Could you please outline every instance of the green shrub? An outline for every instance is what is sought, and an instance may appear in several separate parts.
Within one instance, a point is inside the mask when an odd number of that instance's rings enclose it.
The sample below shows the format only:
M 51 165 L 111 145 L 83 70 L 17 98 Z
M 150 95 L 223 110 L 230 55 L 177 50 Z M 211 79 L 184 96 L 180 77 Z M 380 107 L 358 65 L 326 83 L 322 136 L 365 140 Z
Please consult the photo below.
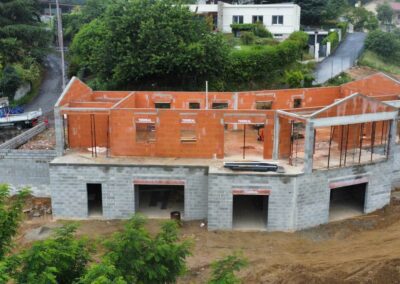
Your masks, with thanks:
M 378 54 L 378 55 L 386 58 L 395 56 L 398 51 L 399 53 L 400 47 L 399 41 L 394 34 L 381 31 L 382 30 L 376 30 L 369 33 L 366 39 L 365 44 L 366 49 L 370 50 Z
M 212 276 L 208 283 L 209 284 L 232 284 L 241 283 L 241 281 L 236 277 L 235 273 L 248 265 L 248 262 L 240 256 L 233 254 L 226 257 L 220 260 L 216 261 L 211 264 L 212 270 Z
M 271 32 L 267 29 L 266 28 L 262 23 L 257 23 L 254 28 L 254 34 L 259 37 L 262 38 L 271 38 L 273 37 Z
M 55 237 L 44 241 L 39 241 L 33 244 L 31 248 L 23 252 L 20 256 L 20 268 L 16 270 L 15 276 L 18 283 L 61 283 L 66 284 L 73 283 L 85 273 L 87 264 L 90 259 L 90 252 L 87 241 L 82 239 L 76 239 L 74 235 L 77 225 L 69 224 L 57 229 Z
M 289 86 L 291 88 L 298 88 L 302 87 L 302 83 L 304 79 L 304 77 L 303 73 L 299 70 L 294 70 L 292 71 L 286 71 L 285 74 L 285 81 Z
M 14 67 L 8 65 L 4 68 L 3 73 L 1 77 L 0 84 L 0 96 L 4 96 L 8 97 L 9 101 L 13 101 L 16 90 L 18 89 L 22 82 L 21 78 L 17 72 Z
M 252 44 L 255 40 L 255 36 L 253 32 L 242 32 L 240 38 L 243 44 L 248 45 Z
M 272 46 L 279 45 L 280 42 L 275 39 L 271 38 L 256 38 L 254 42 L 257 45 L 268 45 Z
M 242 31 L 254 31 L 256 24 L 231 24 L 231 28 L 233 32 Z
M 326 45 L 328 41 L 329 42 L 331 43 L 331 49 L 333 50 L 338 46 L 339 42 L 339 36 L 337 31 L 333 31 L 329 32 L 328 36 L 324 38 L 324 40 L 322 42 L 323 45 Z
M 301 47 L 307 47 L 308 42 L 308 38 L 309 38 L 308 34 L 302 31 L 298 31 L 291 33 L 288 39 L 290 40 L 297 41 Z
M 348 23 L 346 22 L 341 22 L 337 24 L 337 29 L 338 27 L 341 31 L 341 35 L 343 39 L 347 33 L 348 25 Z

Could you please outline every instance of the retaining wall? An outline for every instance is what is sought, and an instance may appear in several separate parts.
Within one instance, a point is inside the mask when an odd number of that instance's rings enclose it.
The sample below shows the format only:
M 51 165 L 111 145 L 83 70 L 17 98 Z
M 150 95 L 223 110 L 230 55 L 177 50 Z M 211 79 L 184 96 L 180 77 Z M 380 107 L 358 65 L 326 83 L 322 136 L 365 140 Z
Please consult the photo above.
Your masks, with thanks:
M 56 152 L 53 150 L 16 150 L 10 149 L 6 150 L 2 149 L 0 152 L 0 183 L 6 183 L 11 185 L 13 194 L 19 189 L 26 186 L 30 187 L 33 195 L 41 197 L 50 197 L 50 191 L 49 164 L 56 156 Z

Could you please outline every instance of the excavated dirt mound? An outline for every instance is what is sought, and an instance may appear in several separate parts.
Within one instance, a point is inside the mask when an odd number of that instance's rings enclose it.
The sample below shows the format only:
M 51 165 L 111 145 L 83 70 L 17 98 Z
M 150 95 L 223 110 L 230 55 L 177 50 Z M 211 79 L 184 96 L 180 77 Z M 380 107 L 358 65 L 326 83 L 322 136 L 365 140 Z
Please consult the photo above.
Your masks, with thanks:
M 400 201 L 393 199 L 391 205 L 370 214 L 293 233 L 273 232 L 245 232 L 223 231 L 210 232 L 200 226 L 200 222 L 187 222 L 183 224 L 181 231 L 182 237 L 193 241 L 192 255 L 187 259 L 188 271 L 186 275 L 180 279 L 178 283 L 206 283 L 210 275 L 210 262 L 233 252 L 241 252 L 248 260 L 249 266 L 238 273 L 244 283 L 376 283 L 400 283 Z M 94 240 L 98 244 L 114 232 L 120 230 L 123 225 L 124 221 L 106 221 L 91 220 L 80 222 L 79 235 L 85 235 Z M 19 236 L 16 240 L 20 248 L 29 246 L 32 241 L 24 237 L 33 231 L 41 231 L 40 227 L 54 228 L 67 221 L 55 221 L 38 218 L 25 221 L 21 228 Z M 147 226 L 152 234 L 159 230 L 160 221 L 150 220 Z M 96 259 L 100 256 L 102 250 L 100 246 Z

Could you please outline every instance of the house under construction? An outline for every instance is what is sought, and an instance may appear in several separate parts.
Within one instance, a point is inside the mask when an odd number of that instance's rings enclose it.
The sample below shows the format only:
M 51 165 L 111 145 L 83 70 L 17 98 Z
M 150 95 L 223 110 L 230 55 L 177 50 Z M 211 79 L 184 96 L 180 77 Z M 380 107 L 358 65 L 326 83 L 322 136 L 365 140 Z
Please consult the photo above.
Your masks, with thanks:
M 400 83 L 385 74 L 379 73 L 360 80 L 333 87 L 242 92 L 196 92 L 94 91 L 77 78 L 71 80 L 55 107 L 56 132 L 58 157 L 50 163 L 50 178 L 53 212 L 56 218 L 126 218 L 138 212 L 150 217 L 167 218 L 171 212 L 179 211 L 184 220 L 207 220 L 208 229 L 296 230 L 359 214 L 373 212 L 389 203 L 392 185 L 399 177 L 400 151 L 397 126 L 400 89 Z M 235 168 L 223 167 L 230 162 L 246 162 Z M 259 171 L 258 165 L 271 166 L 272 171 Z

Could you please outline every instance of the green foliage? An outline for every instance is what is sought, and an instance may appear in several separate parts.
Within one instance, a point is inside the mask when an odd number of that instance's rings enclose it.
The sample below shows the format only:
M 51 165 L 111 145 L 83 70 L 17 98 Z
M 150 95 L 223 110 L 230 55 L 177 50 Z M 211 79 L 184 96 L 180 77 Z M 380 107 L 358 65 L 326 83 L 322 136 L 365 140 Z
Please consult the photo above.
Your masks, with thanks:
M 347 17 L 352 24 L 354 25 L 354 29 L 357 30 L 363 30 L 364 28 L 369 30 L 373 30 L 377 29 L 379 25 L 378 20 L 374 14 L 373 12 L 367 10 L 363 7 L 356 7 L 351 10 L 347 15 Z
M 395 56 L 400 49 L 400 44 L 398 38 L 396 38 L 395 34 L 391 33 L 384 32 L 380 30 L 376 30 L 369 33 L 366 39 L 365 44 L 366 49 L 370 50 L 374 52 L 383 57 L 389 58 Z
M 17 232 L 18 227 L 22 219 L 22 209 L 25 202 L 27 196 L 29 195 L 29 191 L 26 189 L 21 190 L 14 198 L 10 198 L 10 187 L 5 184 L 0 184 L 0 261 L 4 259 L 4 257 L 9 251 L 12 245 L 11 241 L 13 237 Z M 0 269 L 4 269 L 4 264 L 0 265 Z
M 173 87 L 180 86 L 203 86 L 205 80 L 211 78 L 217 79 L 224 73 L 226 64 L 228 60 L 228 47 L 220 34 L 215 34 L 210 31 L 204 19 L 191 13 L 188 8 L 178 4 L 173 5 L 167 0 L 156 1 L 148 0 L 141 1 L 137 0 L 131 1 L 117 0 L 108 6 L 104 14 L 83 27 L 74 38 L 70 48 L 71 58 L 71 69 L 78 73 L 80 69 L 85 69 L 85 75 L 94 76 L 96 81 L 102 81 L 110 88 L 122 88 L 133 87 L 138 88 L 152 86 L 159 88 L 163 86 Z
M 230 25 L 233 32 L 242 31 L 254 31 L 254 30 L 256 26 L 256 24 L 232 24 Z
M 325 85 L 330 86 L 339 86 L 346 83 L 353 81 L 351 77 L 346 73 L 343 72 L 338 75 L 334 77 L 327 81 Z
M 393 60 L 389 60 L 385 59 L 371 51 L 367 50 L 363 54 L 360 59 L 359 58 L 358 64 L 362 66 L 367 66 L 374 69 L 394 74 L 400 75 L 400 64 L 396 63 L 397 62 Z
M 337 25 L 337 29 L 338 27 L 341 31 L 342 38 L 344 38 L 347 33 L 348 25 L 348 23 L 346 22 L 339 22 Z
M 302 31 L 298 31 L 291 33 L 288 39 L 294 41 L 298 42 L 301 47 L 306 48 L 308 43 L 308 37 L 309 37 L 307 33 Z
M 288 84 L 290 88 L 298 88 L 302 87 L 303 79 L 304 81 L 304 76 L 302 72 L 298 70 L 293 70 L 295 71 L 286 71 L 285 74 L 285 80 L 287 84 Z
M 243 44 L 245 45 L 249 45 L 253 43 L 254 43 L 255 39 L 255 36 L 253 32 L 242 32 L 240 38 Z
M 254 28 L 254 35 L 261 38 L 271 38 L 273 37 L 271 32 L 267 29 L 266 28 L 262 23 L 257 23 Z
M 15 92 L 16 92 L 22 81 L 20 77 L 14 67 L 8 65 L 4 68 L 0 81 L 0 96 L 4 96 L 8 97 L 9 101 L 13 101 Z
M 167 283 L 172 283 L 176 282 L 177 277 L 185 271 L 185 259 L 190 253 L 189 249 L 191 244 L 186 241 L 179 242 L 178 233 L 178 226 L 176 222 L 170 221 L 163 224 L 160 232 L 153 239 L 144 228 L 145 220 L 142 216 L 136 216 L 128 221 L 123 232 L 118 233 L 110 240 L 106 244 L 108 251 L 104 257 L 101 264 L 92 266 L 89 270 L 87 275 L 80 281 L 83 283 Z
M 346 0 L 298 0 L 294 1 L 301 7 L 301 23 L 304 25 L 319 25 L 332 20 L 335 20 L 347 10 L 349 6 Z
M 19 266 L 14 270 L 14 276 L 18 283 L 50 283 L 65 284 L 72 283 L 84 275 L 86 266 L 90 258 L 90 251 L 87 240 L 81 239 L 76 239 L 74 236 L 77 226 L 73 224 L 68 224 L 56 230 L 55 237 L 50 239 L 34 243 L 31 248 L 21 253 L 18 257 Z
M 212 268 L 212 274 L 211 278 L 208 283 L 211 284 L 231 284 L 242 283 L 235 275 L 235 271 L 236 272 L 248 265 L 247 261 L 243 257 L 236 254 L 232 254 L 234 255 L 229 255 L 220 260 L 213 262 L 211 266 Z
M 331 43 L 331 47 L 333 51 L 338 45 L 339 43 L 339 35 L 337 31 L 331 31 L 330 33 L 329 31 L 327 38 L 326 36 L 322 42 L 323 45 L 326 45 L 328 41 L 329 42 Z
M 382 23 L 386 24 L 390 24 L 392 23 L 392 19 L 394 15 L 394 12 L 392 8 L 389 4 L 390 3 L 385 2 L 385 3 L 378 4 L 378 5 L 376 9 L 377 13 L 377 17 Z

